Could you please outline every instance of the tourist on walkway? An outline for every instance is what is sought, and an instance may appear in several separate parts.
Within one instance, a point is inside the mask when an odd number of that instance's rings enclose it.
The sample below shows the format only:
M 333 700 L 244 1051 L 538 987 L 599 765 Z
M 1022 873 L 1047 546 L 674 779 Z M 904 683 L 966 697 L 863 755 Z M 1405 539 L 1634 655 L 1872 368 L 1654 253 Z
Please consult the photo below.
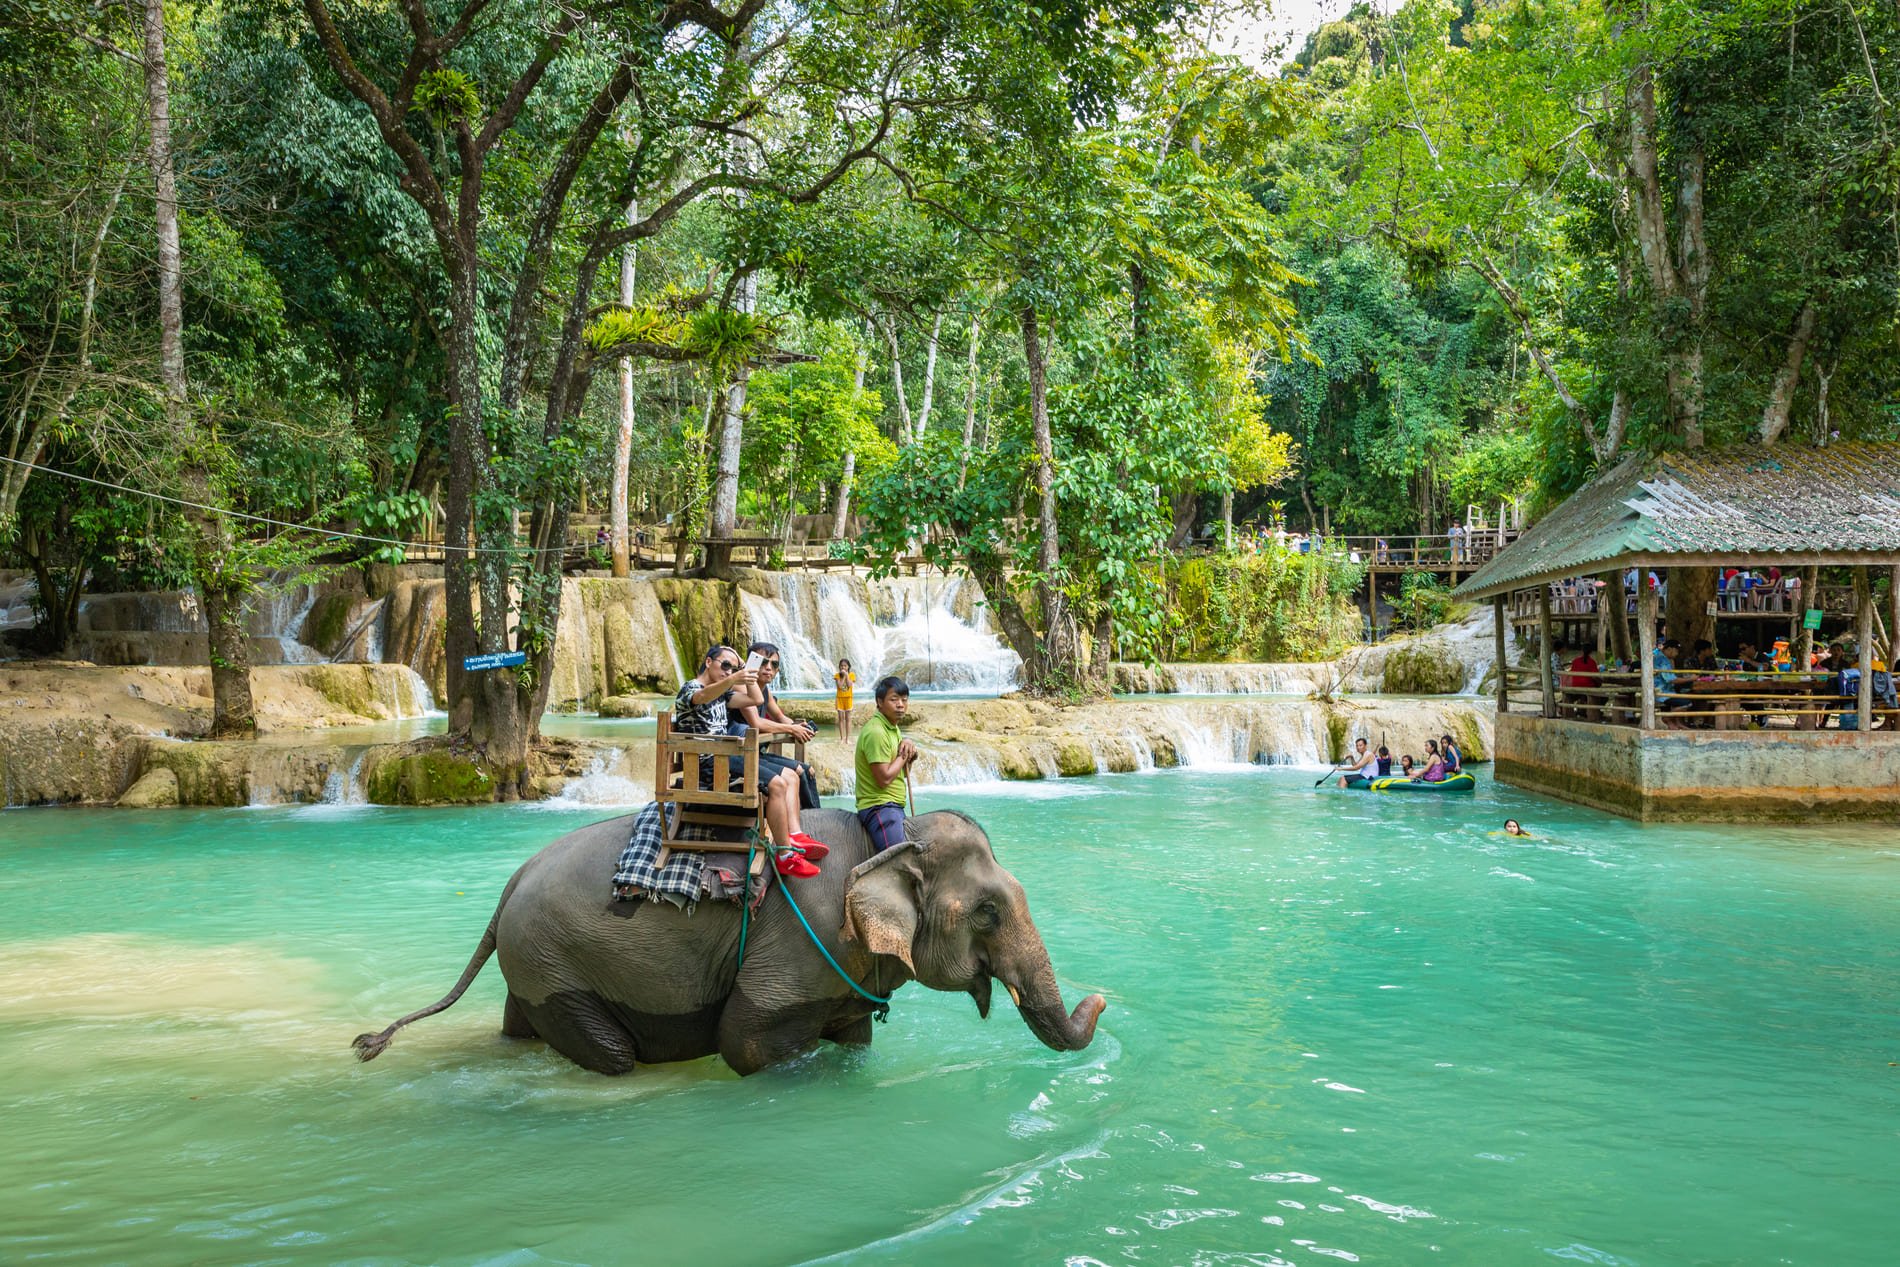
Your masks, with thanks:
M 1448 534 L 1450 545 L 1451 561 L 1455 564 L 1464 562 L 1465 531 L 1462 525 L 1454 521 L 1451 525 Z
M 871 840 L 874 854 L 905 842 L 904 809 L 909 797 L 909 771 L 919 754 L 912 741 L 902 736 L 898 724 L 907 711 L 909 688 L 901 678 L 887 675 L 874 685 L 876 712 L 858 736 L 855 755 L 855 801 L 859 820 Z

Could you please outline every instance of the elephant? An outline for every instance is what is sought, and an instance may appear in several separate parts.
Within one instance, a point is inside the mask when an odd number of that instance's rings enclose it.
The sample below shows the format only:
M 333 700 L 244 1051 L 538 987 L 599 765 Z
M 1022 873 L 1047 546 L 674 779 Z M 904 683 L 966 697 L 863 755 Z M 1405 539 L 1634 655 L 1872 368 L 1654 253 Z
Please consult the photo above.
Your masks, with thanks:
M 832 846 L 819 877 L 783 883 L 813 930 L 808 934 L 783 893 L 770 893 L 750 918 L 740 965 L 741 908 L 733 903 L 703 902 L 690 914 L 663 900 L 613 901 L 610 877 L 632 827 L 631 816 L 604 821 L 567 834 L 535 854 L 509 879 L 479 945 L 455 986 L 443 999 L 353 1043 L 360 1060 L 374 1059 L 401 1027 L 452 1006 L 496 953 L 507 985 L 501 1032 L 516 1039 L 538 1038 L 585 1069 L 618 1076 L 644 1064 L 717 1056 L 742 1077 L 806 1052 L 821 1040 L 868 1045 L 877 1006 L 855 991 L 814 946 L 814 934 L 848 977 L 870 995 L 886 999 L 906 981 L 972 996 L 980 1018 L 989 1015 L 992 981 L 1002 982 L 1035 1037 L 1054 1050 L 1081 1050 L 1090 1043 L 1106 1001 L 1092 993 L 1066 1012 L 1045 945 L 1030 917 L 1022 885 L 997 862 L 984 829 L 962 812 L 938 811 L 907 820 L 907 842 L 875 855 L 854 813 L 815 809 L 805 816 L 806 829 Z

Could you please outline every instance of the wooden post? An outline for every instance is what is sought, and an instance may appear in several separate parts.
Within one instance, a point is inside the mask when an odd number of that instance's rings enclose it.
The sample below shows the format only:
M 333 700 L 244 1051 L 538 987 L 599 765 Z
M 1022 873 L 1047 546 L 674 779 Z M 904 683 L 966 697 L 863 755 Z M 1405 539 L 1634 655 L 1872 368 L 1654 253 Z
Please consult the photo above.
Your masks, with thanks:
M 1891 674 L 1900 674 L 1900 564 L 1896 564 L 1890 570 L 1890 607 L 1888 625 L 1888 647 L 1886 659 L 1887 671 Z
M 1539 650 L 1540 682 L 1542 698 L 1542 715 L 1547 718 L 1553 718 L 1557 715 L 1552 666 L 1554 650 L 1552 643 L 1552 626 L 1549 583 L 1537 586 L 1539 626 Z
M 1819 578 L 1819 566 L 1811 566 L 1803 569 L 1802 584 L 1802 611 L 1796 615 L 1802 627 L 1797 646 L 1794 670 L 1806 672 L 1811 662 L 1815 631 L 1806 628 L 1805 609 L 1809 608 L 1820 609 Z
M 1872 726 L 1872 654 L 1874 605 L 1873 601 L 1870 569 L 1864 566 L 1854 568 L 1854 580 L 1857 615 L 1857 655 L 1859 674 L 1856 708 L 1858 731 L 1865 735 Z
M 1493 600 L 1495 631 L 1495 651 L 1498 677 L 1497 686 L 1497 710 L 1501 715 L 1509 711 L 1509 689 L 1506 626 L 1507 617 L 1505 596 L 1501 594 Z
M 1637 592 L 1638 654 L 1641 690 L 1639 725 L 1643 731 L 1654 730 L 1656 723 L 1656 685 L 1653 658 L 1656 645 L 1655 629 L 1657 604 L 1655 591 L 1647 584 L 1647 568 L 1639 567 Z

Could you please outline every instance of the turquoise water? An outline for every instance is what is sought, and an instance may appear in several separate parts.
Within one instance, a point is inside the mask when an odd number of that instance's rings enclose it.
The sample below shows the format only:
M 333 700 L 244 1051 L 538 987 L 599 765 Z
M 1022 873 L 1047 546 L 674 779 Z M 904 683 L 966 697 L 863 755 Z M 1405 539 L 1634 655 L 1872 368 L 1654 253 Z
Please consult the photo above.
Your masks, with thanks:
M 1132 775 L 920 797 L 973 810 L 1027 888 L 1071 1004 L 1088 989 L 1110 998 L 1095 1044 L 1080 1054 L 1042 1049 L 1003 1000 L 985 1023 L 965 998 L 907 988 L 868 1052 L 831 1048 L 742 1082 L 711 1060 L 605 1080 L 496 1034 L 501 980 L 493 966 L 458 1008 L 412 1027 L 373 1065 L 350 1059 L 349 1037 L 438 997 L 460 970 L 508 873 L 537 845 L 596 815 L 519 807 L 437 812 L 324 807 L 208 812 L 23 811 L 0 817 L 0 1261 L 70 1263 L 863 1263 L 1892 1263 L 1900 1213 L 1900 831 L 1643 827 L 1488 787 L 1472 798 L 1403 798 L 1325 791 L 1285 769 Z M 1528 843 L 1492 834 L 1508 813 L 1540 834 Z

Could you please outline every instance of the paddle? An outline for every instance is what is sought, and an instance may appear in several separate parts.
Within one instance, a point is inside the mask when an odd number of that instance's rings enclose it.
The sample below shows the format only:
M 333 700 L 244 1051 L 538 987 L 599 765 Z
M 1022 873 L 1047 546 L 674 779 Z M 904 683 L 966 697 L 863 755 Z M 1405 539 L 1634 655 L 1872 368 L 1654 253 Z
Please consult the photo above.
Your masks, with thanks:
M 1336 766 L 1330 770 L 1318 780 L 1312 786 L 1317 787 L 1336 774 L 1344 767 Z

